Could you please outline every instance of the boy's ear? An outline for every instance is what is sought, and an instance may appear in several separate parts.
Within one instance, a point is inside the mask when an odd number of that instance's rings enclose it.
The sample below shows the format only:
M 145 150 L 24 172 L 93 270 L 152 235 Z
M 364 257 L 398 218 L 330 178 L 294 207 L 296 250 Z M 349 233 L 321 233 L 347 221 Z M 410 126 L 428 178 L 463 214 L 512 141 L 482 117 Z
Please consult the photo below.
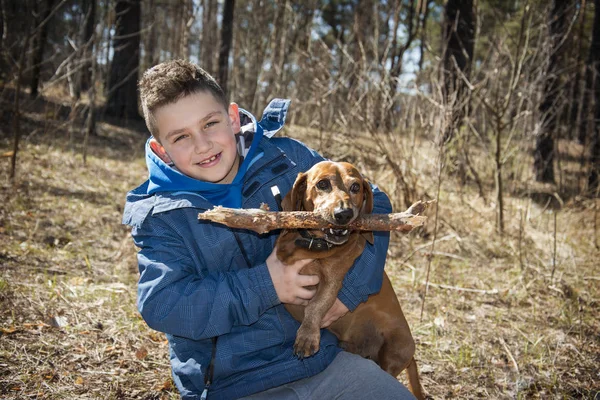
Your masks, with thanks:
M 232 102 L 233 103 L 230 103 L 228 112 L 233 132 L 237 134 L 241 129 L 240 119 L 239 114 L 239 108 L 237 104 Z
M 167 164 L 171 164 L 172 162 L 166 151 L 162 145 L 154 138 L 150 139 L 150 146 L 154 153 L 158 155 L 159 158 Z

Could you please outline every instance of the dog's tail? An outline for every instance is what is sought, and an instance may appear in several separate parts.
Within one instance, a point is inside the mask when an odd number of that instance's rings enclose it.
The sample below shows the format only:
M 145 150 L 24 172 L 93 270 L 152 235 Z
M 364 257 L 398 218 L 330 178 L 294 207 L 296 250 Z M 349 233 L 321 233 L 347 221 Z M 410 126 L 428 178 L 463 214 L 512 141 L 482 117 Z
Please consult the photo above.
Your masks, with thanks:
M 413 357 L 408 365 L 406 369 L 409 383 L 409 388 L 413 395 L 419 400 L 423 400 L 426 398 L 423 392 L 423 389 L 420 383 L 416 361 Z

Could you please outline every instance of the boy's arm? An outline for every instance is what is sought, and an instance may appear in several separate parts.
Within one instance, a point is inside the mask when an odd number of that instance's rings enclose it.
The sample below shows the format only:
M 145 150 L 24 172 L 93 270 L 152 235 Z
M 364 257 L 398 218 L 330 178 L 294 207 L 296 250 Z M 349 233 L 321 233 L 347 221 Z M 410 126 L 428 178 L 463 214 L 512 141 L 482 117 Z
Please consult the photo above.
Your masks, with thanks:
M 145 321 L 152 329 L 197 340 L 229 333 L 234 326 L 252 324 L 268 309 L 280 303 L 265 262 L 250 268 L 244 268 L 237 271 L 215 273 L 199 276 L 185 244 L 176 232 L 165 223 L 156 218 L 151 222 L 146 221 L 143 226 L 135 231 L 134 238 L 136 245 L 141 248 L 138 254 L 140 277 L 138 285 L 138 308 Z
M 374 232 L 374 244 L 372 245 L 367 242 L 363 252 L 346 275 L 341 289 L 338 294 L 339 299 L 351 312 L 362 302 L 366 301 L 369 295 L 379 292 L 382 284 L 384 267 L 386 259 L 390 236 L 390 232 L 382 231 Z M 374 206 L 373 213 L 392 213 L 392 208 L 388 196 L 383 192 L 375 188 L 373 189 L 374 199 Z

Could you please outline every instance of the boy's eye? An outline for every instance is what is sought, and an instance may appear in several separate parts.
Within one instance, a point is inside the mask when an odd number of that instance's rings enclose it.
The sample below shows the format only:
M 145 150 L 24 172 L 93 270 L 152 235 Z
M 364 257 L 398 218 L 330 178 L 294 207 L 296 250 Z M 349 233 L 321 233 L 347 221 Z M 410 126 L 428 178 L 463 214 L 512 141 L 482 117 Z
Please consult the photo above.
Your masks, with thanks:
M 185 138 L 187 136 L 185 135 L 180 135 L 176 137 L 175 136 L 174 143 L 179 141 Z
M 208 122 L 205 126 L 205 130 L 207 128 L 209 128 L 217 124 L 218 124 L 219 121 L 212 121 Z

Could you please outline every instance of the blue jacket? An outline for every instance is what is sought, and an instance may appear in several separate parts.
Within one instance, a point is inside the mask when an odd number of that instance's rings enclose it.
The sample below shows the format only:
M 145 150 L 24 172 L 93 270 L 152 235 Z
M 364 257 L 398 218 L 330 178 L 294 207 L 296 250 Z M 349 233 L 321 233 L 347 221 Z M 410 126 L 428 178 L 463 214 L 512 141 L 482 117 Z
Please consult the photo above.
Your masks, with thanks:
M 177 181 L 178 172 L 167 166 L 147 148 L 146 156 L 150 169 L 150 178 L 127 195 L 123 223 L 131 226 L 134 242 L 139 247 L 138 262 L 140 275 L 138 287 L 138 309 L 149 327 L 167 334 L 173 378 L 183 398 L 197 399 L 203 390 L 205 374 L 211 358 L 213 337 L 217 337 L 213 382 L 208 393 L 210 399 L 234 399 L 317 374 L 326 368 L 340 350 L 335 336 L 327 330 L 322 330 L 320 349 L 314 356 L 300 360 L 292 354 L 298 324 L 279 301 L 265 262 L 274 247 L 278 232 L 260 235 L 248 230 L 237 230 L 197 219 L 198 213 L 214 207 L 198 190 L 161 190 L 151 186 L 158 181 L 156 168 Z M 249 114 L 242 110 L 243 114 L 251 119 L 256 135 L 251 147 L 256 147 L 240 185 L 243 208 L 256 208 L 266 202 L 273 211 L 278 208 L 270 188 L 276 184 L 283 196 L 290 190 L 298 173 L 308 169 L 323 158 L 300 142 L 289 138 L 268 138 L 282 127 L 289 102 L 280 102 L 269 105 L 259 123 Z M 368 245 L 346 277 L 338 298 L 351 310 L 380 289 L 390 233 L 375 232 L 375 245 Z M 375 188 L 375 213 L 390 213 L 391 209 L 388 197 Z M 160 184 L 168 188 L 169 178 Z

